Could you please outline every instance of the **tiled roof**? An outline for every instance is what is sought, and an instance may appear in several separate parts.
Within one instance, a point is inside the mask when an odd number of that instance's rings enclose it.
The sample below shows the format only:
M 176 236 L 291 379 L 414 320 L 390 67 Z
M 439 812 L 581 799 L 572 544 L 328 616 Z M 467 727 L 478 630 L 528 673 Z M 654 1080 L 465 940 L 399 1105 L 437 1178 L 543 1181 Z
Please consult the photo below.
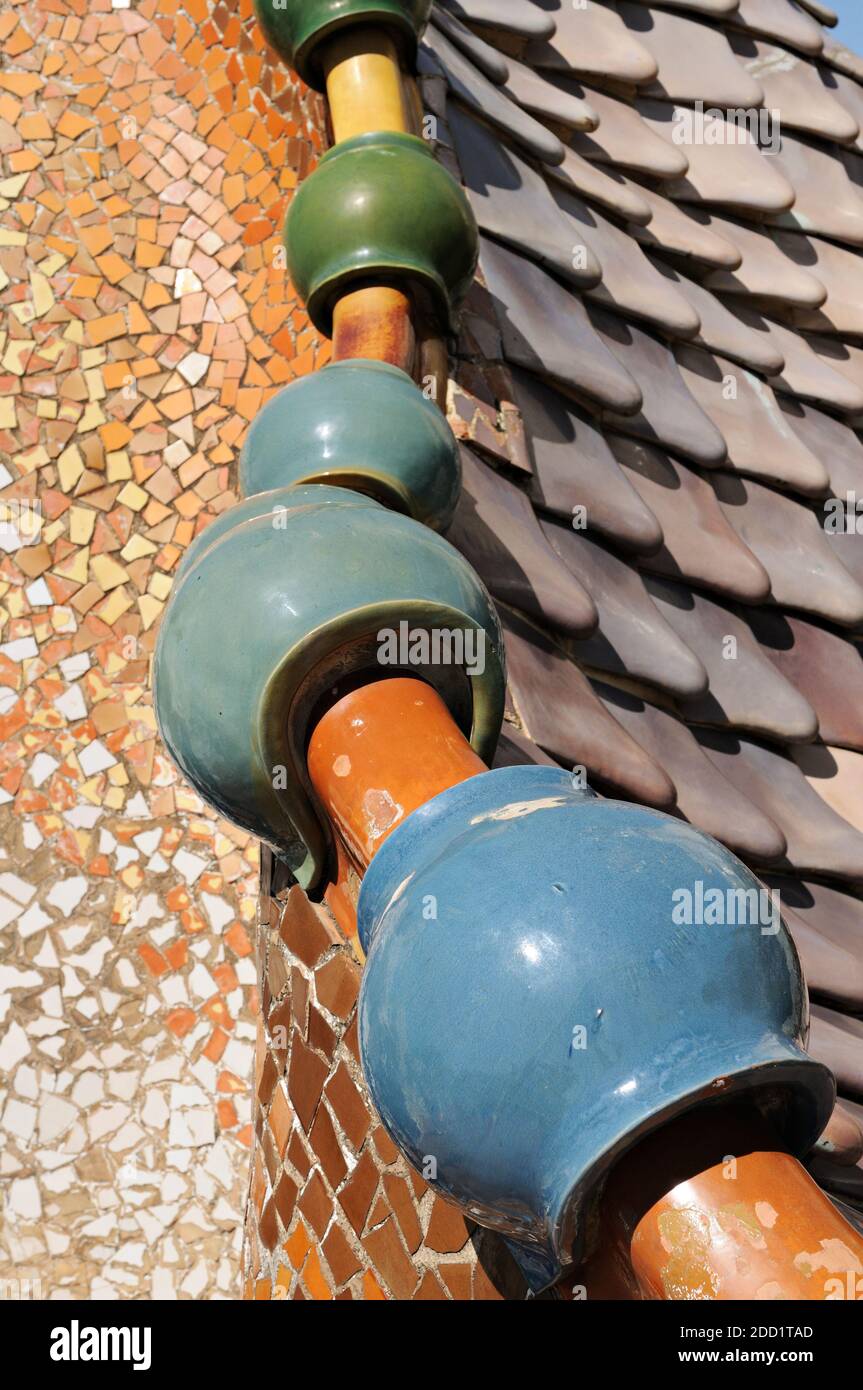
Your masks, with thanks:
M 464 495 L 449 536 L 471 560 L 499 604 L 506 632 L 510 687 L 508 720 L 498 761 L 546 760 L 581 766 L 602 792 L 669 810 L 724 841 L 781 893 L 815 1001 L 811 1051 L 835 1067 L 844 1098 L 863 1100 L 863 921 L 863 663 L 863 514 L 860 426 L 863 415 L 863 90 L 861 61 L 831 42 L 827 7 L 770 0 L 686 0 L 669 3 L 440 0 L 419 53 L 425 107 L 435 113 L 439 155 L 468 188 L 482 235 L 480 274 L 464 313 L 450 408 L 464 454 Z

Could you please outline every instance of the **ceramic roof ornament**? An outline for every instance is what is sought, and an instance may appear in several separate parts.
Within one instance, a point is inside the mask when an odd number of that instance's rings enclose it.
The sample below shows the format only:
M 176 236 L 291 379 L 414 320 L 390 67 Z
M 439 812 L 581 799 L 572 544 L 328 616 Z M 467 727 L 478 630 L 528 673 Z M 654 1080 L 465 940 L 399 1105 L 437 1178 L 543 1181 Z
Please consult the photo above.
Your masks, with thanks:
M 789 1259 L 789 1249 L 809 1248 L 819 1230 L 853 1270 L 863 1247 L 854 1230 L 816 1188 L 798 1161 L 832 1113 L 836 1085 L 827 1067 L 805 1056 L 806 988 L 776 899 L 718 843 L 670 818 L 595 797 L 581 777 L 530 763 L 479 772 L 442 706 L 420 681 L 403 677 L 359 686 L 328 707 L 309 738 L 309 772 L 336 832 L 365 876 L 358 905 L 361 942 L 368 951 L 357 1014 L 366 1084 L 391 1135 L 428 1182 L 456 1200 L 470 1217 L 504 1237 L 534 1292 L 557 1284 L 576 1260 L 594 1298 L 696 1298 L 831 1297 L 832 1280 Z M 735 1199 L 759 1203 L 769 1191 L 770 1214 L 752 1260 L 740 1260 L 728 1238 L 728 1152 L 735 1157 Z M 822 1030 L 845 1079 L 853 1065 L 853 1034 L 825 1018 Z M 609 908 L 608 883 L 621 887 L 632 912 Z M 430 755 L 427 772 L 405 753 L 420 742 Z M 698 1260 L 686 1259 L 689 1227 L 698 1232 Z
M 562 770 L 521 767 L 476 776 L 425 804 L 387 839 L 366 874 L 358 906 L 361 939 L 367 955 L 358 1016 L 363 1067 L 374 1101 L 391 1135 L 419 1170 L 430 1153 L 437 1159 L 437 1182 L 475 1218 L 513 1240 L 536 1288 L 553 1282 L 584 1254 L 591 1203 L 611 1165 L 650 1131 L 711 1098 L 744 1098 L 771 1115 L 790 1151 L 802 1158 L 826 1123 L 835 1102 L 832 1076 L 804 1053 L 807 1030 L 805 987 L 790 936 L 769 904 L 761 920 L 730 925 L 725 904 L 766 895 L 752 873 L 713 840 L 659 813 L 596 798 Z M 700 919 L 694 897 L 722 903 L 721 926 Z
M 433 0 L 255 0 L 255 13 L 268 40 L 285 61 L 295 68 L 310 86 L 324 91 L 325 83 L 320 51 L 322 45 L 340 31 L 367 23 L 394 38 L 409 60 L 415 52 L 417 40 L 427 21 Z
M 161 626 L 154 670 L 155 707 L 164 742 L 187 777 L 210 804 L 278 850 L 303 886 L 316 884 L 324 868 L 326 833 L 309 795 L 303 752 L 310 714 L 328 687 L 378 663 L 383 633 L 408 631 L 412 642 L 431 629 L 463 636 L 452 665 L 433 665 L 433 654 L 415 664 L 443 694 L 481 756 L 491 756 L 502 718 L 504 682 L 502 644 L 497 618 L 485 589 L 460 554 L 429 529 L 353 491 L 318 484 L 258 493 L 223 514 L 188 549 Z M 466 676 L 474 641 L 482 646 L 482 670 L 473 679 Z
M 845 967 L 849 912 L 837 943 L 823 924 L 837 904 L 823 895 L 813 916 L 705 919 L 703 902 L 762 901 L 760 876 L 828 878 L 848 901 L 860 894 L 859 751 L 816 742 L 855 725 L 833 684 L 799 676 L 782 643 L 836 654 L 852 688 L 863 597 L 848 531 L 834 544 L 823 508 L 862 485 L 854 429 L 863 414 L 863 359 L 851 337 L 858 313 L 859 117 L 829 73 L 857 82 L 846 61 L 813 65 L 820 29 L 798 6 L 726 0 L 619 4 L 555 10 L 454 0 L 420 40 L 416 91 L 410 46 L 357 20 L 323 33 L 312 81 L 327 88 L 335 144 L 293 197 L 285 229 L 290 273 L 318 331 L 332 335 L 337 364 L 276 397 L 251 429 L 243 462 L 245 488 L 283 487 L 294 541 L 287 571 L 262 523 L 263 492 L 216 522 L 182 574 L 161 638 L 175 666 L 208 619 L 195 608 L 194 574 L 219 593 L 260 584 L 268 606 L 257 679 L 236 719 L 269 766 L 272 728 L 287 729 L 293 825 L 309 862 L 268 834 L 301 882 L 327 891 L 349 933 L 358 882 L 360 943 L 368 950 L 358 1017 L 365 1081 L 389 1132 L 414 1166 L 437 1160 L 429 1181 L 515 1248 L 531 1288 L 540 1291 L 611 1248 L 625 1251 L 626 1297 L 829 1297 L 821 1277 L 807 1287 L 770 1230 L 746 1272 L 710 1241 L 705 1282 L 696 1287 L 658 1234 L 680 1213 L 684 1182 L 709 1223 L 725 1197 L 715 1169 L 723 1140 L 748 1144 L 740 1193 L 770 1185 L 786 1232 L 841 1231 L 855 1260 L 856 1237 L 799 1166 L 828 1123 L 835 1090 L 860 1087 L 862 1036 L 838 1011 L 855 1003 L 859 982 Z M 460 679 L 433 668 L 374 672 L 364 611 L 417 594 L 471 620 L 496 652 L 491 687 L 470 687 L 496 713 L 477 739 Z M 431 361 L 434 399 L 448 410 L 462 444 L 462 492 L 454 509 L 453 449 L 415 390 Z M 637 1160 L 656 1178 L 652 1199 L 622 1235 Z M 499 620 L 509 654 L 508 724 L 497 771 L 486 771 L 499 725 L 503 667 Z M 788 928 L 795 931 L 822 1011 L 808 1057 L 806 992 Z M 200 787 L 215 783 L 213 742 L 190 760 Z M 319 667 L 302 663 L 322 626 L 334 633 Z M 793 50 L 791 77 L 773 74 L 768 44 Z M 466 567 L 416 522 L 448 527 Z M 791 136 L 769 124 L 792 92 Z M 283 651 L 298 674 L 282 687 L 271 671 Z M 257 800 L 254 825 L 266 838 L 274 804 Z M 591 32 L 605 60 L 578 66 Z M 821 641 L 780 619 L 802 613 Z M 781 626 L 768 634 L 757 618 L 767 607 Z M 677 918 L 681 893 L 701 906 Z M 389 517 L 369 496 L 409 515 Z
M 240 460 L 240 485 L 245 496 L 294 484 L 319 482 L 366 493 L 435 530 L 445 531 L 451 521 L 460 489 L 461 467 L 457 445 L 445 418 L 404 372 L 390 364 L 353 358 L 334 363 L 283 388 L 252 421 Z
M 338 143 L 323 156 L 317 169 L 301 186 L 291 203 L 284 232 L 289 271 L 315 325 L 330 335 L 333 304 L 353 281 L 400 280 L 420 291 L 430 313 L 444 326 L 453 327 L 455 313 L 472 281 L 477 257 L 477 235 L 474 219 L 462 189 L 435 159 L 426 141 L 405 132 L 370 132 Z

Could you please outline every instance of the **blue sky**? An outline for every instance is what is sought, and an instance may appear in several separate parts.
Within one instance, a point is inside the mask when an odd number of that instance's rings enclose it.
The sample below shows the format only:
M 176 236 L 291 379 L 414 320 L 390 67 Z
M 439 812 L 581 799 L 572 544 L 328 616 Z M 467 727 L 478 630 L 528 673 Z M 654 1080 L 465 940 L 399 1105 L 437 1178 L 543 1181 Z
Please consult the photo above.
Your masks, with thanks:
M 825 0 L 840 18 L 838 28 L 828 32 L 837 39 L 863 56 L 863 0 Z

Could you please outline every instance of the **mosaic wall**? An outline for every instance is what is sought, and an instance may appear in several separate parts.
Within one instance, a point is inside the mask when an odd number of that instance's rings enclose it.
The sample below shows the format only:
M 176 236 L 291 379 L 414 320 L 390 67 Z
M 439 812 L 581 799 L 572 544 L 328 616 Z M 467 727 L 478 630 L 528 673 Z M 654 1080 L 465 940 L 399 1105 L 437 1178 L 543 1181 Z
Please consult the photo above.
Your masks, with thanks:
M 322 147 L 320 103 L 268 58 L 248 3 L 82 0 L 12 0 L 0 17 L 5 63 L 0 75 L 0 490 L 0 841 L 0 1180 L 3 1196 L 0 1280 L 34 1278 L 45 1298 L 235 1297 L 252 1128 L 249 1090 L 258 1003 L 252 950 L 259 853 L 249 837 L 214 817 L 178 779 L 156 736 L 147 676 L 154 632 L 183 550 L 202 527 L 235 501 L 234 464 L 248 423 L 277 386 L 321 364 L 326 355 L 291 293 L 277 251 L 286 202 Z
M 0 1281 L 27 1280 L 46 1298 L 523 1299 L 525 1286 L 500 1240 L 471 1226 L 401 1159 L 369 1107 L 358 1064 L 355 1013 L 361 962 L 328 910 L 277 879 L 251 839 L 212 815 L 178 778 L 158 742 L 148 684 L 155 633 L 183 549 L 236 498 L 234 465 L 248 425 L 274 390 L 328 360 L 285 278 L 279 235 L 288 201 L 325 144 L 323 106 L 265 53 L 250 3 L 8 0 L 0 18 L 5 64 L 0 75 L 0 685 Z M 582 765 L 607 791 L 677 811 L 757 865 L 775 866 L 796 909 L 814 908 L 815 930 L 793 913 L 814 1003 L 813 1054 L 831 1064 L 853 1115 L 862 1096 L 858 1020 L 861 980 L 852 952 L 860 925 L 860 651 L 824 623 L 859 629 L 863 584 L 858 547 L 829 560 L 809 505 L 857 475 L 863 368 L 859 360 L 860 298 L 832 239 L 863 245 L 863 203 L 791 134 L 786 192 L 798 198 L 789 246 L 814 226 L 822 293 L 777 244 L 740 221 L 781 213 L 789 199 L 740 146 L 706 172 L 693 149 L 689 185 L 674 192 L 685 159 L 639 91 L 659 71 L 662 101 L 690 102 L 717 81 L 716 101 L 736 107 L 752 32 L 818 58 L 859 119 L 825 102 L 807 65 L 762 97 L 805 134 L 863 147 L 862 68 L 830 47 L 804 10 L 781 0 L 731 36 L 736 48 L 691 18 L 624 4 L 627 28 L 605 6 L 576 6 L 610 45 L 586 44 L 562 5 L 557 49 L 534 54 L 541 72 L 597 71 L 562 112 L 560 87 L 519 62 L 531 30 L 477 54 L 473 38 L 440 13 L 421 51 L 422 106 L 437 122 L 438 155 L 468 186 L 484 235 L 480 279 L 468 296 L 449 399 L 452 428 L 464 445 L 464 504 L 451 534 L 501 605 L 510 660 L 510 704 L 499 759 Z M 803 433 L 792 446 L 755 390 L 743 398 L 739 438 L 709 392 L 700 407 L 691 356 L 697 319 L 699 351 L 772 378 Z M 800 630 L 799 691 L 777 673 L 729 605 L 761 605 L 767 596 L 816 620 Z M 512 145 L 555 170 L 564 151 L 550 125 L 568 134 L 563 193 L 522 172 L 530 197 L 506 200 Z M 673 581 L 717 617 L 675 636 Z M 604 279 L 572 262 L 573 226 L 594 228 Z M 783 352 L 748 327 L 746 298 L 791 322 L 770 323 Z M 740 633 L 740 680 L 728 678 L 716 634 Z M 697 203 L 729 205 L 737 221 L 706 233 Z M 662 255 L 712 271 L 712 292 L 669 269 Z M 573 538 L 570 518 L 589 499 L 594 537 Z M 555 449 L 576 436 L 581 449 L 577 482 Z M 602 91 L 604 81 L 634 89 L 630 106 Z M 818 726 L 823 739 L 814 761 L 800 748 Z M 828 750 L 843 778 L 835 787 L 822 775 Z M 850 377 L 826 364 L 840 345 Z M 657 60 L 632 35 L 649 27 Z M 646 413 L 634 417 L 629 371 Z
M 245 1297 L 257 1299 L 354 1299 L 477 1300 L 524 1299 L 527 1286 L 500 1238 L 465 1221 L 457 1208 L 440 1198 L 402 1158 L 371 1108 L 359 1066 L 356 1007 L 361 972 L 354 942 L 339 929 L 325 906 L 311 903 L 300 888 L 271 883 L 269 855 L 265 855 L 258 949 L 261 966 L 261 1019 L 255 1070 L 255 1140 L 244 1256 Z

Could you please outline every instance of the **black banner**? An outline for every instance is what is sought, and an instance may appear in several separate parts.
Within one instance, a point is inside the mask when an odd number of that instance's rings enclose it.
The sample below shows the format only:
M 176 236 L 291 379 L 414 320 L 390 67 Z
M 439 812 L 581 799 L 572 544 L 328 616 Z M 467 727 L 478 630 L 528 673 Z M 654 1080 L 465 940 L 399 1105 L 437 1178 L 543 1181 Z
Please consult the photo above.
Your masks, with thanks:
M 319 1362 L 316 1375 L 367 1375 L 371 1358 L 389 1360 L 394 1345 L 374 1339 L 377 1317 L 400 1323 L 404 1316 L 423 1339 L 423 1379 L 434 1369 L 453 1375 L 455 1350 L 448 1336 L 458 1319 L 458 1333 L 482 1359 L 482 1376 L 487 1379 L 489 1363 L 528 1337 L 538 1361 L 534 1376 L 543 1374 L 552 1341 L 571 1362 L 573 1371 L 615 1375 L 714 1366 L 758 1365 L 766 1374 L 792 1365 L 819 1375 L 854 1364 L 862 1327 L 857 1300 L 838 1300 L 826 1303 L 752 1303 L 706 1302 L 653 1303 L 575 1302 L 553 1309 L 526 1304 L 516 1328 L 502 1303 L 452 1305 L 434 1314 L 427 1304 L 317 1305 L 309 1302 L 268 1310 L 250 1302 L 96 1303 L 5 1301 L 0 1305 L 9 1351 L 26 1344 L 28 1370 L 51 1381 L 127 1373 L 146 1376 L 191 1372 L 226 1376 L 236 1369 L 245 1386 L 280 1373 L 281 1354 L 290 1362 L 294 1382 L 299 1364 Z M 344 1315 L 350 1320 L 351 1340 L 342 1340 Z M 387 1374 L 402 1375 L 398 1360 Z

